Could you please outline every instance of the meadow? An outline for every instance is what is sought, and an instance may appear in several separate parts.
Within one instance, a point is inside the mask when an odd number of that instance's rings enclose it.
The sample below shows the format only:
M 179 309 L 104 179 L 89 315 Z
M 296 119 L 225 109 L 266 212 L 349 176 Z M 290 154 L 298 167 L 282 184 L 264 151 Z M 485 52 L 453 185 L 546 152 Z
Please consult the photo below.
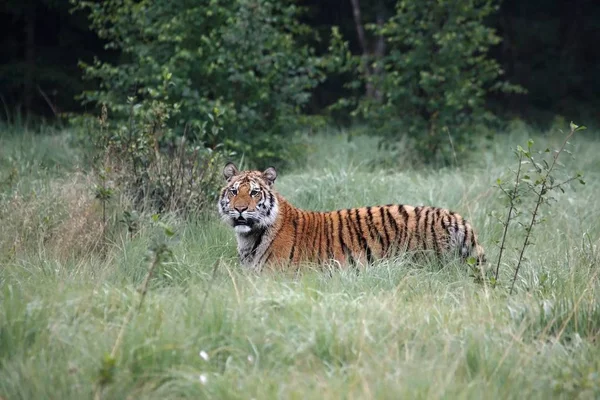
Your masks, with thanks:
M 84 168 L 82 151 L 71 144 L 69 132 L 26 133 L 5 128 L 0 134 L 0 399 L 140 399 L 217 398 L 221 399 L 458 398 L 599 398 L 600 390 L 600 143 L 592 130 L 578 133 L 563 160 L 566 168 L 585 172 L 586 185 L 573 185 L 541 211 L 544 221 L 536 227 L 512 296 L 508 292 L 524 231 L 516 225 L 510 232 L 497 286 L 475 281 L 465 264 L 420 263 L 408 258 L 378 262 L 359 271 L 307 267 L 302 273 L 249 273 L 237 264 L 234 233 L 218 219 L 216 212 L 185 218 L 168 215 L 159 216 L 176 233 L 168 241 L 173 256 L 161 264 L 152 278 L 147 295 L 126 326 L 113 365 L 103 360 L 113 347 L 128 312 L 139 305 L 141 286 L 152 258 L 151 246 L 164 230 L 146 215 L 134 236 L 118 221 L 127 200 L 117 196 L 108 204 L 113 228 L 107 243 L 103 243 L 101 205 L 94 197 L 92 174 Z M 281 173 L 274 187 L 297 207 L 322 210 L 391 203 L 448 207 L 472 221 L 492 265 L 497 259 L 502 226 L 498 221 L 507 211 L 495 180 L 510 177 L 509 169 L 517 166 L 511 149 L 532 137 L 539 148 L 560 146 L 563 136 L 555 130 L 543 132 L 521 125 L 495 135 L 490 145 L 483 142 L 463 163 L 438 170 L 419 163 L 408 150 L 391 153 L 379 149 L 375 138 L 330 130 L 308 137 L 306 160 Z

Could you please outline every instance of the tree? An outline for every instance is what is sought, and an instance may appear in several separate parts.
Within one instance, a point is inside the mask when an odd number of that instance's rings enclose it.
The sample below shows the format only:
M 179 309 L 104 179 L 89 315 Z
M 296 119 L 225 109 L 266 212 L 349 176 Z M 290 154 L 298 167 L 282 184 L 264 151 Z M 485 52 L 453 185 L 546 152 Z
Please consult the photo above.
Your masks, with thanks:
M 179 115 L 168 122 L 177 128 L 172 132 L 182 135 L 185 127 L 190 132 L 202 132 L 207 115 L 215 109 L 221 110 L 222 137 L 197 137 L 211 148 L 222 142 L 226 148 L 245 155 L 247 159 L 264 163 L 286 161 L 284 141 L 298 126 L 298 116 L 310 97 L 311 91 L 322 78 L 318 60 L 309 46 L 298 44 L 298 38 L 306 33 L 306 27 L 297 21 L 298 8 L 292 2 L 269 0 L 162 0 L 152 1 L 109 0 L 101 2 L 78 1 L 78 7 L 88 11 L 93 30 L 108 42 L 108 47 L 123 52 L 118 64 L 98 60 L 92 64 L 82 64 L 86 78 L 99 81 L 99 90 L 83 92 L 83 103 L 106 104 L 111 110 L 111 114 L 125 121 L 130 109 L 127 99 L 132 96 L 141 107 L 149 107 L 154 100 L 176 105 Z
M 490 58 L 487 53 L 490 47 L 499 43 L 500 39 L 493 29 L 484 25 L 484 19 L 499 8 L 493 0 L 402 0 L 397 2 L 395 15 L 381 26 L 370 24 L 368 28 L 382 35 L 386 40 L 388 51 L 386 55 L 380 58 L 371 59 L 371 69 L 380 68 L 384 73 L 360 77 L 364 85 L 372 85 L 375 91 L 381 92 L 381 101 L 366 96 L 358 100 L 354 113 L 387 137 L 387 144 L 400 134 L 408 132 L 424 159 L 432 161 L 441 156 L 443 161 L 450 161 L 451 155 L 448 133 L 452 135 L 453 152 L 465 150 L 478 125 L 488 122 L 494 117 L 485 107 L 486 95 L 492 91 L 513 92 L 521 89 L 499 79 L 502 71 L 497 61 Z M 338 64 L 350 71 L 360 63 L 355 56 L 349 55 L 347 44 L 334 34 L 333 46 L 338 57 Z

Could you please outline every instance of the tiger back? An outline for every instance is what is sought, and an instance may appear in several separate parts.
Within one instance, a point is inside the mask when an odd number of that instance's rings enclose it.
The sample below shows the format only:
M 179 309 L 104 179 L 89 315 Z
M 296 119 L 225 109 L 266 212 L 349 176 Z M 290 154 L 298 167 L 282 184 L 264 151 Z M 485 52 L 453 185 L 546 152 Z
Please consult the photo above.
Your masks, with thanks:
M 235 229 L 240 260 L 243 265 L 255 269 L 260 269 L 266 264 L 296 264 L 304 262 L 321 263 L 334 261 L 342 265 L 359 264 L 363 265 L 379 259 L 394 257 L 407 252 L 426 251 L 439 257 L 455 253 L 464 260 L 472 256 L 480 264 L 486 263 L 485 254 L 471 225 L 457 213 L 443 208 L 425 206 L 389 205 L 355 208 L 324 212 L 307 211 L 294 207 L 272 188 L 278 173 L 271 167 L 264 171 L 239 171 L 234 164 L 228 162 L 223 171 L 227 184 L 221 193 L 218 206 L 219 212 L 223 220 Z

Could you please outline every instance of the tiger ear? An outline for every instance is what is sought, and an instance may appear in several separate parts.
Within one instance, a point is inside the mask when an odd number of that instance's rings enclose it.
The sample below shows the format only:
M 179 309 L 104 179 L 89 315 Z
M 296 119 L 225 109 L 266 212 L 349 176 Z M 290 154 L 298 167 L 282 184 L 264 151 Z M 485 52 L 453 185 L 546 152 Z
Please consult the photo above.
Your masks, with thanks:
M 234 163 L 230 162 L 228 162 L 225 166 L 223 170 L 223 174 L 226 180 L 229 182 L 231 178 L 239 173 L 238 169 L 237 168 Z
M 272 186 L 275 181 L 277 177 L 277 173 L 274 167 L 268 167 L 263 173 L 263 177 L 266 182 L 269 186 Z

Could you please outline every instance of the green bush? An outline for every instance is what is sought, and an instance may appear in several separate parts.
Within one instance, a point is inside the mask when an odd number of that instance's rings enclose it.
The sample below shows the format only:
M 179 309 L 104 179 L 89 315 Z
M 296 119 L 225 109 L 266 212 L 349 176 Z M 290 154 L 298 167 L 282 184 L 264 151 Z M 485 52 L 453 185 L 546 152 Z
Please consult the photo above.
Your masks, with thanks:
M 397 2 L 395 15 L 381 26 L 369 25 L 370 29 L 376 34 L 383 35 L 388 50 L 382 58 L 369 60 L 372 71 L 382 71 L 378 74 L 364 74 L 364 65 L 358 57 L 352 56 L 338 31 L 334 29 L 331 48 L 330 67 L 350 71 L 361 71 L 362 75 L 348 85 L 356 91 L 360 86 L 370 84 L 375 88 L 376 96 L 342 100 L 337 106 L 351 107 L 355 116 L 361 117 L 386 137 L 384 143 L 393 145 L 400 134 L 409 133 L 423 158 L 432 161 L 441 156 L 443 162 L 448 162 L 457 154 L 468 149 L 471 139 L 477 136 L 479 128 L 495 118 L 485 107 L 485 96 L 492 91 L 509 92 L 522 91 L 522 89 L 499 79 L 502 71 L 498 63 L 487 55 L 488 49 L 501 41 L 493 29 L 484 25 L 484 20 L 498 8 L 494 0 L 403 0 Z
M 96 189 L 96 198 L 102 202 L 105 216 L 105 207 L 112 197 L 114 189 L 122 191 L 131 202 L 133 211 L 168 212 L 184 214 L 201 212 L 213 206 L 222 182 L 221 172 L 224 161 L 222 152 L 191 143 L 185 134 L 176 140 L 170 140 L 167 145 L 159 146 L 161 136 L 172 136 L 173 132 L 168 127 L 169 118 L 178 112 L 167 103 L 154 101 L 148 110 L 130 100 L 130 113 L 127 124 L 113 123 L 109 119 L 107 108 L 103 106 L 101 115 L 98 122 L 94 122 L 88 134 L 94 139 L 95 155 L 94 163 L 98 174 L 98 183 Z M 212 126 L 201 125 L 200 135 L 204 137 L 218 137 L 221 133 L 220 118 L 222 114 L 216 109 L 208 115 Z
M 308 32 L 306 27 L 298 22 L 298 8 L 290 1 L 262 0 L 161 0 L 149 1 L 109 0 L 101 2 L 71 0 L 77 8 L 88 11 L 92 29 L 108 43 L 107 47 L 121 52 L 120 60 L 115 63 L 97 60 L 92 64 L 81 64 L 86 78 L 99 81 L 99 89 L 82 93 L 81 98 L 85 104 L 107 104 L 113 118 L 119 118 L 126 124 L 130 106 L 126 100 L 133 96 L 140 107 L 148 110 L 155 101 L 170 105 L 177 113 L 168 120 L 171 136 L 181 136 L 185 130 L 206 147 L 214 149 L 221 144 L 252 162 L 280 162 L 289 158 L 283 145 L 298 126 L 300 112 L 309 99 L 311 91 L 322 78 L 318 58 L 314 56 L 312 48 L 299 44 L 298 39 Z M 216 109 L 222 110 L 221 121 L 223 129 L 218 136 L 203 135 L 206 115 Z M 169 137 L 160 137 L 161 142 L 168 142 Z

